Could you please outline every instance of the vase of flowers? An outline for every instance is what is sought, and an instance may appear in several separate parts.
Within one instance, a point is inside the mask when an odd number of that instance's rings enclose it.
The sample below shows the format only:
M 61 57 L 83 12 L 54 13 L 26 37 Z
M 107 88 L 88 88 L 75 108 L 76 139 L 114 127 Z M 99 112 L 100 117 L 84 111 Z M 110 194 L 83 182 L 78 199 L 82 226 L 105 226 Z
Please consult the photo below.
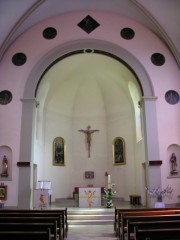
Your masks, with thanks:
M 115 184 L 112 184 L 107 187 L 109 188 L 104 188 L 104 192 L 105 192 L 104 198 L 106 201 L 106 207 L 108 208 L 112 208 L 113 206 L 113 198 L 116 193 L 115 189 L 114 191 Z
M 115 192 L 113 188 L 114 188 L 114 183 L 113 185 L 112 183 L 111 188 L 104 188 L 104 192 L 105 192 L 104 198 L 106 201 L 106 207 L 108 208 L 112 208 L 113 206 L 113 198 L 116 192 Z
M 160 207 L 164 208 L 165 206 L 164 201 L 163 203 L 163 198 L 166 197 L 170 197 L 172 195 L 173 189 L 171 187 L 167 186 L 165 189 L 161 190 L 160 187 L 156 188 L 155 188 L 151 190 L 150 189 L 146 187 L 146 190 L 148 194 L 152 197 L 155 197 L 156 199 L 155 208 L 159 208 Z

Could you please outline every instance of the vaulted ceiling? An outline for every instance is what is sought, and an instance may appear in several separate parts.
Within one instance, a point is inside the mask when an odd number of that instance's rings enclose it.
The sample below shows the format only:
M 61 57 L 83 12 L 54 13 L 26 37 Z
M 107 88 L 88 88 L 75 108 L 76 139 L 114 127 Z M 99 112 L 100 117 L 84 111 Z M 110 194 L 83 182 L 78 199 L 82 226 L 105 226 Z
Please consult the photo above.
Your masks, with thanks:
M 0 60 L 9 47 L 20 35 L 32 26 L 43 20 L 53 16 L 68 12 L 87 10 L 93 10 L 113 12 L 128 17 L 141 23 L 150 29 L 164 41 L 171 51 L 180 67 L 180 13 L 180 0 L 153 0 L 149 1 L 141 0 L 93 0 L 52 0 L 28 0 L 24 1 L 20 0 L 0 0 L 0 27 L 1 31 L 0 38 Z

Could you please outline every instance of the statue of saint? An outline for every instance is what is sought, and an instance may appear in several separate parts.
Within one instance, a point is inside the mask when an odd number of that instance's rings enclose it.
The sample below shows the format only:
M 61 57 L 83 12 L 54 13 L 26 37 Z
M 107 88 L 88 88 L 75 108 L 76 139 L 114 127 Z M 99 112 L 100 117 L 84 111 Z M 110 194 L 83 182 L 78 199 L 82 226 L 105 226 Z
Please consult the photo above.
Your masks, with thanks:
M 8 161 L 6 157 L 6 155 L 4 155 L 2 163 L 2 168 L 1 177 L 8 177 Z
M 178 173 L 177 168 L 177 161 L 175 153 L 172 153 L 170 160 L 171 166 L 171 174 L 177 174 Z

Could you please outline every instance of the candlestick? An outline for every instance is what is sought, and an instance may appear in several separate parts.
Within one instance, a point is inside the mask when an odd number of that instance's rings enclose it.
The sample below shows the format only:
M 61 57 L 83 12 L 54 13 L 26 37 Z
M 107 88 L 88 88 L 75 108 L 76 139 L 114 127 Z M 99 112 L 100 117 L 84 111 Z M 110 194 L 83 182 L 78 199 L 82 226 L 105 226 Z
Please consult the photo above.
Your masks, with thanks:
M 108 175 L 108 189 L 112 188 L 111 187 L 111 177 L 112 176 Z

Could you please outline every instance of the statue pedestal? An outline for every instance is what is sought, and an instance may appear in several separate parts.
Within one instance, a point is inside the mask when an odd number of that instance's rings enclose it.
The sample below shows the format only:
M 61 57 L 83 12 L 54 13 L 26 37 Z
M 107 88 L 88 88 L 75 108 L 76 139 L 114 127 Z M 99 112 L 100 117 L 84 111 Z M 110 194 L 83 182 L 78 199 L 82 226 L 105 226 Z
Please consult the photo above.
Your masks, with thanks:
M 7 178 L 8 176 L 8 174 L 6 173 L 1 173 L 1 177 L 3 178 L 3 177 Z
M 178 171 L 176 170 L 174 170 L 169 173 L 172 175 L 177 175 L 178 173 Z

